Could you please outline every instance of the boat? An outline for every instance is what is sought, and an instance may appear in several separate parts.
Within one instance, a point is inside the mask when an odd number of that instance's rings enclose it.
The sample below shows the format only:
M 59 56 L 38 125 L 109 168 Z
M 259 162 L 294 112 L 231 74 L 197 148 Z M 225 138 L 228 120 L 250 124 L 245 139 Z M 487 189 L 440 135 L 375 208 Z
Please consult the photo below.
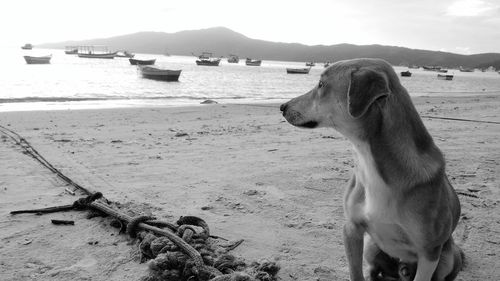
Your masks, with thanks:
M 305 65 L 310 67 L 314 67 L 316 65 L 315 62 L 306 62 L 306 64 Z
M 47 55 L 49 56 L 36 56 L 38 57 L 32 56 L 24 56 L 24 58 L 27 64 L 50 64 L 50 61 L 52 57 L 52 55 Z
M 156 60 L 156 59 L 143 60 L 130 58 L 129 61 L 131 65 L 154 65 Z
M 286 68 L 287 74 L 308 74 L 310 70 L 311 67 L 307 67 L 309 68 Z
M 437 74 L 437 78 L 441 80 L 452 80 L 454 75 L 448 74 Z
M 401 72 L 401 76 L 404 77 L 411 77 L 412 73 L 408 70 L 406 71 Z
M 219 58 L 211 58 L 209 59 L 202 59 L 196 60 L 196 64 L 198 65 L 207 66 L 219 66 L 221 59 Z
M 207 66 L 219 66 L 221 59 L 219 58 L 212 58 L 212 53 L 207 52 L 203 52 L 202 54 L 198 56 L 198 60 L 196 60 L 196 64 L 198 65 Z
M 443 73 L 447 73 L 449 71 L 446 69 L 438 69 L 437 72 Z
M 422 66 L 425 71 L 438 71 L 442 68 L 439 66 Z
M 228 58 L 227 59 L 228 63 L 239 63 L 239 57 L 236 55 L 230 54 Z
M 118 57 L 132 58 L 136 55 L 127 51 L 118 51 L 115 56 Z
M 78 57 L 83 58 L 90 58 L 109 59 L 114 59 L 117 53 L 118 52 L 109 52 L 106 46 L 79 46 L 78 49 Z
M 27 50 L 31 50 L 33 47 L 33 45 L 29 43 L 24 44 L 26 45 L 21 46 L 21 49 Z
M 464 68 L 461 66 L 460 65 L 459 70 L 462 72 L 474 72 L 474 69 L 470 68 Z
M 65 54 L 78 54 L 78 46 L 65 46 Z
M 248 58 L 247 58 L 245 62 L 246 65 L 249 66 L 261 66 L 262 60 L 255 60 Z
M 181 73 L 181 70 L 172 70 L 149 66 L 143 66 L 139 65 L 139 69 L 143 78 L 172 82 L 170 81 L 178 81 L 179 77 Z

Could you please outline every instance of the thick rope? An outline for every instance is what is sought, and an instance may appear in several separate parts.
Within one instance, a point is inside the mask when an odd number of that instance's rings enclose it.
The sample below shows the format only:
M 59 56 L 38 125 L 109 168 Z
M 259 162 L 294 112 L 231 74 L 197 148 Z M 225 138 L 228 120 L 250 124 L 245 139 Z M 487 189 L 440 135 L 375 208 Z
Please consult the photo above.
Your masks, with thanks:
M 76 183 L 57 169 L 33 148 L 30 143 L 17 133 L 5 127 L 0 125 L 0 132 L 7 136 L 23 149 L 25 154 L 29 155 L 58 176 L 67 183 L 87 194 L 89 196 L 76 200 L 73 204 L 32 210 L 14 211 L 10 214 L 33 213 L 49 213 L 61 211 L 93 209 L 114 217 L 123 225 L 127 225 L 127 232 L 132 238 L 136 237 L 138 228 L 163 236 L 157 239 L 168 239 L 174 248 L 183 252 L 167 252 L 160 257 L 158 250 L 163 251 L 163 248 L 159 249 L 154 234 L 144 232 L 140 246 L 141 252 L 154 259 L 151 269 L 162 276 L 162 280 L 178 280 L 177 276 L 190 276 L 188 280 L 212 280 L 251 280 L 247 274 L 242 272 L 235 272 L 244 269 L 245 263 L 233 257 L 222 256 L 214 262 L 214 252 L 210 252 L 204 245 L 211 236 L 208 225 L 204 220 L 193 216 L 183 216 L 177 222 L 178 226 L 167 222 L 159 221 L 152 217 L 146 216 L 131 217 L 126 214 L 115 210 L 108 205 L 109 203 L 100 192 L 93 192 Z M 253 269 L 256 279 L 262 281 L 275 280 L 280 267 L 273 263 L 254 263 L 258 266 Z M 156 266 L 163 264 L 162 261 L 166 261 L 171 265 L 181 266 L 185 269 L 181 272 L 177 269 L 165 270 L 159 267 L 152 269 Z M 221 246 L 227 252 L 240 245 L 243 240 Z M 196 232 L 193 225 L 203 229 L 201 233 Z M 147 280 L 158 280 L 154 275 L 151 279 Z M 173 247 L 165 247 L 167 251 Z M 71 223 L 71 221 L 65 221 L 62 223 Z M 167 227 L 167 229 L 162 229 L 158 227 Z M 213 265 L 218 264 L 218 269 Z M 190 260 L 185 259 L 186 255 Z

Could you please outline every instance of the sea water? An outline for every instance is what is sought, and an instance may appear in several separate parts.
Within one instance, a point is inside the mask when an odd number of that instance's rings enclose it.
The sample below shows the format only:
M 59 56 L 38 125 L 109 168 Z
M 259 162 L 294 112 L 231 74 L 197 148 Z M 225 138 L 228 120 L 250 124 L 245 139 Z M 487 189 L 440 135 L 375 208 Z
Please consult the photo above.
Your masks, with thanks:
M 79 58 L 75 55 L 66 55 L 63 50 L 44 49 L 23 50 L 19 48 L 1 49 L 3 56 L 3 65 L 0 75 L 0 111 L 45 110 L 127 107 L 177 106 L 196 105 L 209 98 L 220 103 L 261 103 L 270 102 L 279 103 L 304 93 L 316 85 L 324 68 L 322 63 L 317 64 L 307 75 L 286 73 L 286 67 L 305 68 L 305 62 L 291 62 L 264 60 L 261 66 L 246 66 L 244 58 L 237 64 L 229 64 L 224 58 L 218 67 L 196 65 L 194 56 L 169 56 L 149 54 L 136 54 L 136 59 L 156 59 L 156 66 L 174 70 L 178 69 L 182 71 L 178 82 L 167 82 L 151 80 L 142 78 L 137 68 L 129 63 L 128 58 L 100 59 Z M 453 81 L 437 80 L 437 73 L 418 69 L 411 69 L 412 77 L 399 77 L 412 96 L 426 96 L 441 95 L 454 96 L 500 94 L 500 75 L 495 72 L 461 72 L 457 70 L 449 70 L 448 74 L 454 74 Z M 52 54 L 51 64 L 42 65 L 27 65 L 22 55 L 39 56 Z M 403 67 L 394 67 L 397 73 L 408 69 Z

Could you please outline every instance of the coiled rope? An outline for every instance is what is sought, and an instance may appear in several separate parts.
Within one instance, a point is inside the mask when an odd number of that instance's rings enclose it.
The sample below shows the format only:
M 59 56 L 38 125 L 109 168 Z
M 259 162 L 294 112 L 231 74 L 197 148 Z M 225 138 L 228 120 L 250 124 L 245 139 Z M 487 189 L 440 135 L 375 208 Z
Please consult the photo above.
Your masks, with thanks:
M 209 240 L 214 237 L 210 235 L 208 224 L 200 218 L 192 216 L 184 216 L 177 221 L 177 225 L 171 223 L 158 220 L 150 216 L 141 216 L 133 217 L 112 208 L 100 192 L 93 192 L 73 181 L 56 168 L 47 160 L 22 136 L 10 129 L 0 125 L 0 132 L 22 148 L 24 153 L 32 157 L 67 183 L 86 194 L 87 196 L 76 200 L 73 204 L 39 209 L 11 211 L 11 215 L 26 213 L 35 213 L 39 214 L 63 211 L 93 209 L 116 218 L 121 226 L 126 225 L 126 232 L 133 238 L 139 237 L 141 241 L 140 250 L 146 257 L 152 259 L 149 265 L 151 274 L 142 280 L 147 281 L 167 281 L 181 280 L 204 281 L 208 280 L 215 281 L 249 280 L 271 281 L 276 280 L 279 266 L 273 262 L 252 263 L 249 267 L 242 260 L 226 253 L 239 245 L 243 240 L 238 241 L 217 247 L 209 246 Z M 195 227 L 202 228 L 201 232 L 196 232 Z M 138 235 L 138 229 L 142 230 Z

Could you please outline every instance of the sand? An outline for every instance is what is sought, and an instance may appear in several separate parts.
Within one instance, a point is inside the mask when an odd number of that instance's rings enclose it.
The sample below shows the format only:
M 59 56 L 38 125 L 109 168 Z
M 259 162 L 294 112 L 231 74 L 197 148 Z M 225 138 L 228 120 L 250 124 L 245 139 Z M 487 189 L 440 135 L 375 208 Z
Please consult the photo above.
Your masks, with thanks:
M 282 268 L 279 275 L 282 280 L 349 280 L 341 232 L 344 220 L 342 202 L 343 191 L 353 165 L 351 146 L 346 139 L 332 129 L 305 130 L 293 127 L 285 122 L 279 111 L 279 105 L 226 105 L 216 104 L 192 107 L 20 112 L 0 113 L 0 124 L 19 132 L 47 159 L 71 178 L 85 187 L 102 192 L 107 199 L 129 204 L 141 212 L 148 212 L 173 223 L 181 215 L 195 215 L 207 220 L 213 234 L 232 240 L 241 239 L 246 240 L 233 252 L 250 261 L 265 258 L 278 261 Z M 73 211 L 40 216 L 28 214 L 12 216 L 8 213 L 13 210 L 44 207 L 72 203 L 77 197 L 65 192 L 66 185 L 8 140 L 1 138 L 0 146 L 0 280 L 137 280 L 147 273 L 147 265 L 139 263 L 136 244 L 109 225 L 110 218 L 86 219 L 86 212 Z M 500 189 L 499 170 L 500 152 L 499 141 L 500 125 L 440 120 L 423 118 L 425 124 L 446 157 L 448 174 L 459 195 L 462 206 L 462 217 L 454 237 L 467 256 L 467 265 L 457 280 L 497 280 L 500 275 Z M 500 100 L 498 96 L 475 97 L 421 97 L 413 99 L 421 115 L 454 117 L 481 120 L 500 121 Z M 51 224 L 50 219 L 75 220 L 75 226 L 58 226 Z

